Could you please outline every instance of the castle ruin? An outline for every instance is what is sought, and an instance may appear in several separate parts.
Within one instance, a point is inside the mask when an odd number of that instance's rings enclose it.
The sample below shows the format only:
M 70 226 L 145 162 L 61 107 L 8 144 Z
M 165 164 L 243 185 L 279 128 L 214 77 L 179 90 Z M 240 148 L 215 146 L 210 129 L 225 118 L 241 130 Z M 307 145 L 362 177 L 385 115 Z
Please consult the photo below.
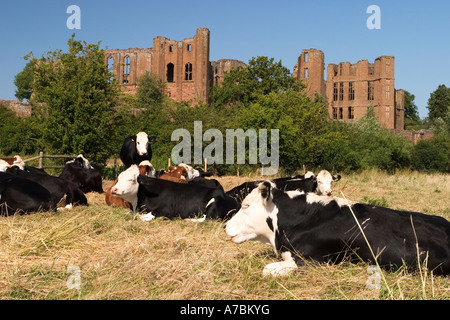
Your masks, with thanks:
M 311 99 L 316 94 L 326 96 L 329 118 L 341 121 L 354 121 L 366 115 L 369 106 L 374 107 L 375 115 L 380 124 L 388 129 L 404 130 L 404 90 L 396 90 L 394 86 L 395 81 L 394 72 L 395 57 L 391 56 L 383 56 L 376 58 L 374 63 L 370 63 L 366 60 L 361 60 L 354 64 L 347 62 L 342 62 L 338 64 L 328 64 L 326 74 L 326 82 L 324 78 L 324 55 L 322 51 L 315 49 L 307 49 L 302 51 L 297 64 L 294 68 L 294 77 L 303 81 L 306 86 L 306 92 Z

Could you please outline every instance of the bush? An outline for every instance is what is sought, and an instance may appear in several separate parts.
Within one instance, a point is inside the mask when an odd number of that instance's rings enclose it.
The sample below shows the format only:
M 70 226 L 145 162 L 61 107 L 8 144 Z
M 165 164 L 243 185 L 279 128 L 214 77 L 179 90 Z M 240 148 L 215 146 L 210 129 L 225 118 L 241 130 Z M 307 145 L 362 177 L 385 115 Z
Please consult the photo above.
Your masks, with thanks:
M 414 148 L 412 153 L 411 160 L 411 167 L 415 170 L 427 172 L 444 171 L 448 170 L 447 165 L 449 160 L 447 154 L 443 151 L 438 148 L 432 141 L 428 140 L 420 140 Z

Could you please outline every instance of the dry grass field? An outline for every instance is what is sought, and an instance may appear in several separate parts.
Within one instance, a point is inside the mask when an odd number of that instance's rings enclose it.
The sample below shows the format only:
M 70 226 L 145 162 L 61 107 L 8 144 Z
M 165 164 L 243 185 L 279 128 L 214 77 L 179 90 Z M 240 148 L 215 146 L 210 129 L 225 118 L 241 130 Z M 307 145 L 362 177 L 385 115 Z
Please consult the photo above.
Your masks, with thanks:
M 88 193 L 89 207 L 77 207 L 70 211 L 53 213 L 39 213 L 21 216 L 0 217 L 0 299 L 79 299 L 86 300 L 109 299 L 172 299 L 176 300 L 219 299 L 275 300 L 298 299 L 450 299 L 450 278 L 433 276 L 426 272 L 410 272 L 404 268 L 382 273 L 385 279 L 377 289 L 367 285 L 370 278 L 367 264 L 312 265 L 299 268 L 294 274 L 284 278 L 264 278 L 262 274 L 263 266 L 278 260 L 269 246 L 251 241 L 238 245 L 231 242 L 223 231 L 223 223 L 218 221 L 206 221 L 202 223 L 194 223 L 180 219 L 172 221 L 160 218 L 149 222 L 143 222 L 135 215 L 126 214 L 126 209 L 108 207 L 104 202 L 104 195 Z M 348 199 L 382 205 L 397 209 L 405 209 L 443 216 L 450 220 L 450 175 L 401 172 L 391 175 L 375 170 L 356 174 L 346 175 L 334 186 L 334 195 L 344 194 Z M 253 180 L 259 177 L 221 177 L 220 180 L 226 190 L 246 180 Z M 67 273 L 75 265 L 79 273 Z M 113 181 L 104 181 L 104 189 L 110 186 Z M 76 274 L 80 282 L 70 282 Z

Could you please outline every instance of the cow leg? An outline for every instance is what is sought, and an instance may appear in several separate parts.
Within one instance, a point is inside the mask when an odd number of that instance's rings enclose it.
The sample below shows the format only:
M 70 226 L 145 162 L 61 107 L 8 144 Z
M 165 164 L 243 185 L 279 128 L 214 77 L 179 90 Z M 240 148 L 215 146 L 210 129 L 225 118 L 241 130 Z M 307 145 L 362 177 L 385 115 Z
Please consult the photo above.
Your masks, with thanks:
M 150 221 L 156 218 L 151 212 L 147 214 L 145 214 L 140 216 L 140 219 L 143 221 Z
M 282 277 L 286 276 L 290 274 L 297 269 L 297 265 L 289 251 L 286 251 L 281 254 L 283 261 L 279 262 L 272 263 L 265 266 L 263 270 L 263 276 Z
M 204 216 L 200 218 L 194 218 L 190 219 L 191 222 L 198 223 L 204 222 L 206 218 L 206 215 L 202 215 Z

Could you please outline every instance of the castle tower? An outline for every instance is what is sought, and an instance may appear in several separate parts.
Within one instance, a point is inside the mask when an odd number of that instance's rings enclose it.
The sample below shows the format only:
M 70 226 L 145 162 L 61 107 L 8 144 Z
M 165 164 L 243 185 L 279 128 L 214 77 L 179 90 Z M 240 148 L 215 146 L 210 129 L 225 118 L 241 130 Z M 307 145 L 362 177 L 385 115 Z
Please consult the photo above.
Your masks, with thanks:
M 324 77 L 324 70 L 325 66 L 324 61 L 324 53 L 320 50 L 312 48 L 303 50 L 301 54 L 298 58 L 297 66 L 294 70 L 294 76 L 302 81 L 306 86 L 306 92 L 309 97 L 313 99 L 316 93 L 325 96 L 326 94 L 325 84 Z
M 198 28 L 194 37 L 185 39 L 182 41 L 171 40 L 164 37 L 156 37 L 153 41 L 153 52 L 151 68 L 152 72 L 158 75 L 161 79 L 165 80 L 167 87 L 167 94 L 172 98 L 178 101 L 187 100 L 208 102 L 209 99 L 208 94 L 210 75 L 209 49 L 210 35 L 209 30 L 205 28 Z
M 342 62 L 338 64 L 329 64 L 327 68 L 327 73 L 326 94 L 328 102 L 328 110 L 330 118 L 343 121 L 353 121 L 366 115 L 368 106 L 374 107 L 375 115 L 378 120 L 385 128 L 403 130 L 404 100 L 402 93 L 395 90 L 394 65 L 396 59 L 392 56 L 382 56 L 375 59 L 374 63 L 370 63 L 366 60 L 361 60 L 354 64 L 347 62 Z

